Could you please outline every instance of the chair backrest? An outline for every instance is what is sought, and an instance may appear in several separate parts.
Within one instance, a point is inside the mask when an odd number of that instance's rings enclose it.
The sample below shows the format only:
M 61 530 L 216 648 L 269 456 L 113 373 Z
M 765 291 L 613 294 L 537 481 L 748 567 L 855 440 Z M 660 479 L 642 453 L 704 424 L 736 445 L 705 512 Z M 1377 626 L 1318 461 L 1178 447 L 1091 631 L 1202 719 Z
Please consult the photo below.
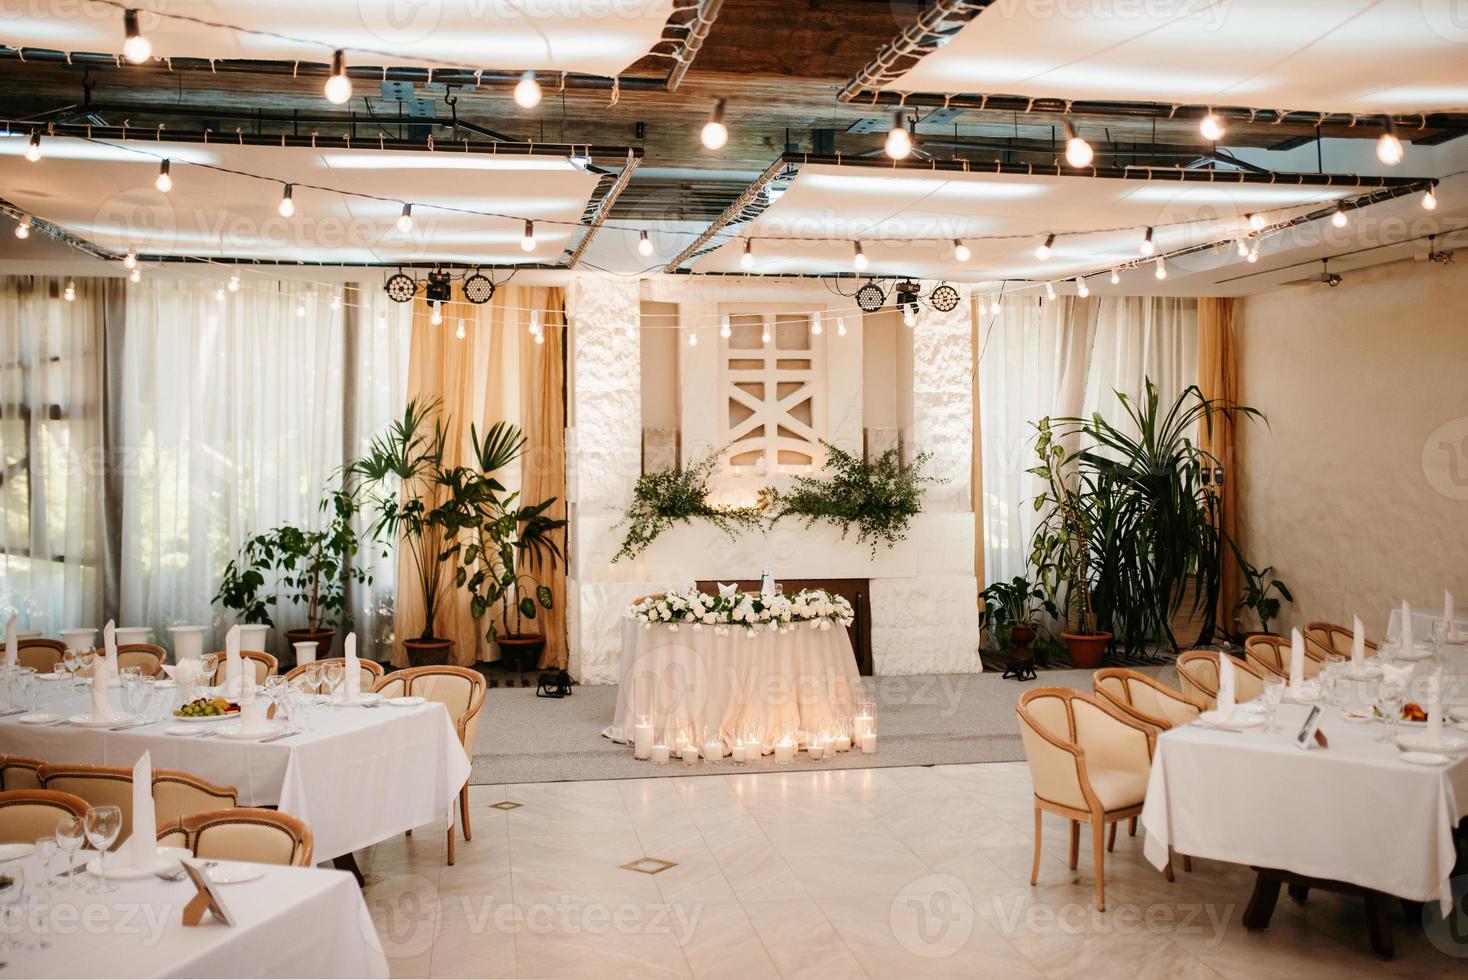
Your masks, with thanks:
M 200 858 L 310 867 L 314 845 L 312 833 L 303 821 L 278 811 L 255 808 L 232 808 L 188 815 L 178 821 L 177 828 L 188 842 L 188 848 Z M 173 828 L 165 828 L 162 836 L 173 834 Z
M 432 665 L 397 671 L 378 684 L 378 692 L 390 697 L 396 695 L 387 693 L 388 689 L 397 687 L 391 682 L 400 680 L 405 696 L 418 696 L 444 704 L 455 723 L 456 731 L 466 748 L 472 747 L 477 727 L 479 711 L 482 707 L 488 685 L 483 675 L 469 668 L 446 665 Z
M 1075 743 L 1074 726 L 1069 703 L 1073 690 L 1064 688 L 1036 688 L 1023 692 L 1016 709 L 1021 735 L 1036 797 L 1046 801 L 1079 810 L 1091 810 L 1091 801 L 1081 776 L 1080 749 Z
M 132 767 L 87 765 L 76 764 L 72 765 L 43 765 L 38 772 L 44 789 L 70 794 L 85 801 L 88 806 L 116 805 L 121 810 L 121 829 L 116 842 L 122 843 L 130 836 L 132 829 Z
M 383 677 L 375 686 L 374 691 L 386 698 L 406 696 L 408 679 L 406 670 L 398 670 Z
M 242 669 L 251 664 L 255 670 L 254 683 L 262 687 L 267 677 L 275 675 L 278 671 L 278 659 L 271 654 L 259 651 L 241 651 Z M 221 651 L 216 654 L 217 664 L 211 683 L 216 685 L 223 682 L 227 671 L 227 658 L 225 652 Z
M 21 666 L 30 668 L 40 673 L 52 673 L 61 661 L 67 646 L 62 641 L 45 638 L 31 638 L 18 641 L 17 647 L 17 662 Z
M 1262 668 L 1265 675 L 1273 674 L 1278 677 L 1288 678 L 1291 655 L 1291 643 L 1289 639 L 1276 636 L 1261 636 L 1249 637 L 1245 642 L 1246 659 Z M 1303 676 L 1307 678 L 1313 677 L 1320 672 L 1322 658 L 1311 652 L 1310 645 L 1306 643 L 1306 654 L 1303 666 Z
M 0 791 L 0 843 L 19 843 L 30 844 L 41 838 L 53 835 L 60 819 L 65 816 L 83 817 L 88 807 L 87 802 L 69 793 L 36 789 Z
M 0 789 L 5 791 L 39 789 L 43 788 L 38 772 L 44 762 L 35 758 L 13 755 L 0 756 Z
M 167 652 L 163 647 L 152 644 L 120 644 L 118 648 L 118 671 L 131 667 L 138 667 L 144 675 L 158 677 L 163 674 L 162 665 L 167 657 Z
M 1184 692 L 1195 699 L 1204 702 L 1209 710 L 1216 707 L 1219 671 L 1219 652 L 1209 650 L 1190 650 L 1180 655 L 1177 662 L 1177 670 Z M 1260 667 L 1237 657 L 1229 656 L 1235 668 L 1235 698 L 1237 703 L 1252 700 L 1262 694 L 1265 676 Z
M 183 771 L 168 769 L 154 769 L 152 793 L 155 803 L 155 819 L 160 826 L 192 814 L 238 807 L 238 792 L 234 786 L 217 786 Z
M 1185 695 L 1167 687 L 1146 674 L 1123 668 L 1104 668 L 1093 673 L 1093 684 L 1097 695 L 1148 723 L 1163 728 L 1168 728 L 1189 723 L 1197 717 L 1202 708 Z
M 374 691 L 384 672 L 383 667 L 376 662 L 358 657 L 360 681 L 360 690 L 364 692 Z M 286 680 L 293 681 L 305 674 L 314 664 L 306 662 L 291 669 L 285 676 Z M 315 666 L 334 663 L 345 667 L 345 657 L 327 658 L 316 661 Z M 321 685 L 318 685 L 317 693 L 322 693 L 320 689 Z
M 1324 621 L 1308 623 L 1303 632 L 1307 640 L 1332 653 L 1349 658 L 1354 637 L 1352 629 Z M 1378 644 L 1366 639 L 1364 645 L 1366 657 L 1375 656 L 1378 650 Z

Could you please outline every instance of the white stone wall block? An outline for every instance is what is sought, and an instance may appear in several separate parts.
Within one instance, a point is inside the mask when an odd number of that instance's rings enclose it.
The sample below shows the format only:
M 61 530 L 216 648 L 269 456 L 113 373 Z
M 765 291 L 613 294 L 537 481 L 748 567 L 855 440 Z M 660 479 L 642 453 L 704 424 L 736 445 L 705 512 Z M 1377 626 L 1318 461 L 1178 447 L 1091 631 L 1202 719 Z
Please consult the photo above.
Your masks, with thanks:
M 960 292 L 960 303 L 954 310 L 944 313 L 922 306 L 913 329 L 913 429 L 911 436 L 912 449 L 933 453 L 928 472 L 947 481 L 928 489 L 925 503 L 927 510 L 972 511 L 970 491 L 972 462 L 973 416 L 972 404 L 973 360 L 971 307 L 968 286 L 954 286 Z M 925 294 L 938 283 L 924 282 Z
M 878 675 L 980 672 L 982 668 L 978 652 L 977 580 L 972 575 L 924 576 L 901 579 L 874 579 L 871 583 L 873 671 Z

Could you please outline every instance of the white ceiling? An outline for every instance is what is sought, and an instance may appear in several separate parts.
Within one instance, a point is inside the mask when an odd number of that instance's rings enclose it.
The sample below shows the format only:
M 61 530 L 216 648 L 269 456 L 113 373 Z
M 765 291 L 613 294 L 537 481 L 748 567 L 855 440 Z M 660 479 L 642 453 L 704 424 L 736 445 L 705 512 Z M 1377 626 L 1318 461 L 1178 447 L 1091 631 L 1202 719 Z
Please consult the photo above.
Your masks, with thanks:
M 357 0 L 251 0 L 247 3 L 192 0 L 184 5 L 160 0 L 137 0 L 143 33 L 152 44 L 153 56 L 327 62 L 334 48 L 346 48 L 347 64 L 578 72 L 613 77 L 645 55 L 659 39 L 674 7 L 673 0 L 560 0 L 550 3 L 522 0 L 420 0 L 416 2 L 364 2 Z M 0 43 L 73 52 L 120 53 L 124 36 L 121 8 L 78 0 L 35 0 L 22 5 L 23 15 L 9 10 L 0 31 Z M 154 10 L 280 35 L 265 37 L 156 15 Z
M 951 40 L 885 88 L 905 92 L 1008 94 L 1059 99 L 1145 101 L 1357 113 L 1407 113 L 1468 108 L 1468 20 L 1454 0 L 1208 0 L 1198 2 L 1077 5 L 1073 16 L 1064 13 L 1072 5 L 999 0 L 959 30 Z
M 426 152 L 153 143 L 96 143 L 62 138 L 45 140 L 43 160 L 32 163 L 23 158 L 24 137 L 0 137 L 0 186 L 10 202 L 106 249 L 171 255 L 338 262 L 442 261 L 469 264 L 556 263 L 573 236 L 598 179 L 562 157 L 469 154 L 447 150 Z M 297 186 L 293 192 L 297 213 L 287 220 L 277 213 L 283 182 L 314 185 L 387 198 L 370 200 Z M 521 251 L 523 221 L 447 211 L 447 207 L 573 224 L 537 224 L 534 252 Z M 162 155 L 172 159 L 173 190 L 166 195 L 153 187 Z M 406 234 L 395 227 L 404 201 L 414 203 L 413 226 Z M 188 165 L 192 161 L 275 178 L 263 180 Z

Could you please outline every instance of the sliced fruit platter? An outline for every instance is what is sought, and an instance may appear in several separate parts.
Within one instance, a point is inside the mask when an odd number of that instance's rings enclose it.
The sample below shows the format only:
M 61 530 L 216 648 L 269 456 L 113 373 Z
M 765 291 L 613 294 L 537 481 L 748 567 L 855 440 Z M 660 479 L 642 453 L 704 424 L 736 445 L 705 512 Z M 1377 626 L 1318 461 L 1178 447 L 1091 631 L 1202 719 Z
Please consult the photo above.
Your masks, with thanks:
M 173 715 L 183 721 L 190 722 L 212 721 L 236 715 L 240 712 L 240 704 L 216 697 L 202 697 L 189 702 L 174 710 Z

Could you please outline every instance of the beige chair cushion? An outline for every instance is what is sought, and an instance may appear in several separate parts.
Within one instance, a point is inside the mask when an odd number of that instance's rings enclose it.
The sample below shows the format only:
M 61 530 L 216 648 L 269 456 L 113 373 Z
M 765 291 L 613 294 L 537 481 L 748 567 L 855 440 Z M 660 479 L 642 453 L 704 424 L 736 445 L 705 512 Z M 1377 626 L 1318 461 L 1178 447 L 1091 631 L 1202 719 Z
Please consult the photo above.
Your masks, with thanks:
M 1112 811 L 1140 805 L 1144 801 L 1148 780 L 1148 773 L 1131 770 L 1100 768 L 1088 765 L 1086 775 L 1093 791 L 1100 800 L 1105 810 Z

